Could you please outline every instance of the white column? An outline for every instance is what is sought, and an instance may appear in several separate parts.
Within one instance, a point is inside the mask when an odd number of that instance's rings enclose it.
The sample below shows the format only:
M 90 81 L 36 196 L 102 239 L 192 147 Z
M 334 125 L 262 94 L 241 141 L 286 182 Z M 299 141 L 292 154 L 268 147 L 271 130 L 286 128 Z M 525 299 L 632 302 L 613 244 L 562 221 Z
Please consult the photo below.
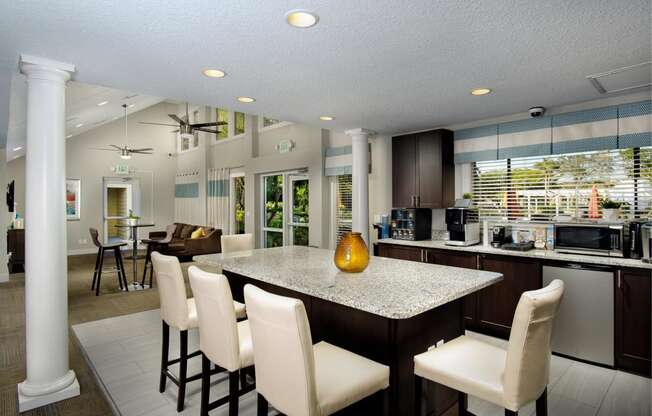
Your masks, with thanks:
M 69 368 L 68 345 L 68 311 L 65 194 L 65 95 L 66 83 L 75 69 L 73 65 L 30 56 L 21 55 L 20 69 L 27 76 L 27 116 L 25 210 L 25 300 L 27 379 L 18 385 L 19 408 L 20 412 L 79 395 L 79 386 L 74 372 Z
M 369 150 L 368 143 L 369 137 L 375 132 L 362 128 L 358 128 L 344 132 L 352 138 L 352 199 L 353 219 L 352 230 L 355 232 L 360 232 L 368 247 L 370 243 L 369 236 L 369 187 L 368 183 L 369 161 Z

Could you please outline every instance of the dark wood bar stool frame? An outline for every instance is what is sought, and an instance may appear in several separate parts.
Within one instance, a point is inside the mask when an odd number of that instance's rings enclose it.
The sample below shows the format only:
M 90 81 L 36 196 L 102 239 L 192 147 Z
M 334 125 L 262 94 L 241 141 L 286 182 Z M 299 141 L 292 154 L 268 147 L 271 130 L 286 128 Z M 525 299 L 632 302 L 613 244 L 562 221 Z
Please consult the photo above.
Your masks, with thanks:
M 153 265 L 151 261 L 151 256 L 152 252 L 156 251 L 160 251 L 161 246 L 167 246 L 171 241 L 173 237 L 174 233 L 176 229 L 176 224 L 171 224 L 166 227 L 166 236 L 161 239 L 144 239 L 140 242 L 147 244 L 147 248 L 143 270 L 143 274 L 141 282 L 141 286 L 143 287 L 147 276 L 148 268 L 150 273 L 149 280 L 149 287 L 152 288 L 153 278 Z
M 102 244 L 99 240 L 99 235 L 98 230 L 94 228 L 89 229 L 94 244 L 98 249 L 92 283 L 91 290 L 95 290 L 96 297 L 99 295 L 101 276 L 104 266 L 104 254 L 108 251 L 113 251 L 116 265 L 115 270 L 110 270 L 116 272 L 120 289 L 123 290 L 128 291 L 128 286 L 121 251 L 121 247 L 126 246 L 126 243 L 119 243 L 107 245 Z
M 253 376 L 253 366 L 241 369 L 238 371 L 229 372 L 229 394 L 218 399 L 210 403 L 210 376 L 227 370 L 215 365 L 215 369 L 211 370 L 211 361 L 202 353 L 202 382 L 201 397 L 200 416 L 208 416 L 210 411 L 215 409 L 227 403 L 229 404 L 229 416 L 237 416 L 239 408 L 239 397 L 254 390 L 255 388 L 255 382 L 249 383 L 245 380 L 248 373 Z

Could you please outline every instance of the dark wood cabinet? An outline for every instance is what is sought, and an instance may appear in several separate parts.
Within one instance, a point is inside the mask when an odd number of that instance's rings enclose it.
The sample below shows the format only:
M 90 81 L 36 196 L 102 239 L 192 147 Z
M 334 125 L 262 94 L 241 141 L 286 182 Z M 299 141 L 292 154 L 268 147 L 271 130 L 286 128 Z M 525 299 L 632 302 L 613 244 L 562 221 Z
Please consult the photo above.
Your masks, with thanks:
M 419 262 L 423 260 L 423 249 L 418 248 L 414 247 L 382 244 L 379 244 L 378 251 L 380 257 L 385 257 L 403 260 L 415 261 L 419 261 Z
M 24 272 L 25 250 L 25 242 L 24 229 L 9 229 L 7 232 L 7 253 L 9 253 L 8 268 L 10 274 Z
M 480 263 L 482 269 L 503 274 L 503 280 L 477 292 L 477 325 L 487 333 L 508 339 L 516 307 L 522 293 L 526 291 L 542 288 L 541 266 L 538 260 L 523 258 L 481 254 Z
M 652 343 L 651 339 L 652 313 L 652 270 L 622 269 L 617 272 L 615 298 L 615 355 L 616 367 L 628 371 L 651 376 L 651 355 Z
M 449 130 L 440 129 L 430 131 L 394 137 L 392 144 L 393 175 L 392 200 L 394 207 L 400 207 L 443 208 L 451 205 L 454 199 L 453 133 Z

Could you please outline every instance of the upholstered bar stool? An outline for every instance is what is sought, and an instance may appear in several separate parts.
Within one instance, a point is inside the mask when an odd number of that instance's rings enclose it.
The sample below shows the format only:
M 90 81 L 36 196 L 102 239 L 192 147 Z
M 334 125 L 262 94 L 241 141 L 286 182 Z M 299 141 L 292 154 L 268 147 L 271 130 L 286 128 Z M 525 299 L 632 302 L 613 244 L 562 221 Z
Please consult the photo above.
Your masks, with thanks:
M 159 390 L 162 394 L 165 390 L 167 377 L 178 386 L 177 410 L 182 411 L 184 406 L 186 383 L 201 379 L 201 373 L 187 377 L 187 365 L 188 359 L 201 355 L 201 350 L 188 354 L 188 330 L 198 326 L 197 312 L 194 298 L 187 299 L 184 280 L 178 257 L 163 255 L 157 252 L 153 252 L 151 257 L 158 284 L 158 288 L 160 299 L 160 310 L 162 321 L 162 347 L 161 370 Z M 169 360 L 169 332 L 170 326 L 180 331 L 180 355 L 178 359 Z M 179 363 L 179 376 L 175 377 L 169 370 L 168 366 Z M 244 305 L 240 303 L 233 303 L 237 315 L 244 315 Z
M 188 270 L 188 274 L 196 305 L 199 322 L 200 348 L 202 355 L 202 367 L 201 416 L 207 416 L 210 411 L 228 402 L 230 416 L 238 415 L 239 397 L 254 389 L 255 385 L 246 383 L 245 369 L 250 368 L 254 364 L 253 350 L 248 320 L 237 321 L 232 295 L 228 281 L 224 275 L 205 272 L 195 266 L 191 266 Z M 211 362 L 229 372 L 229 394 L 215 401 L 210 404 L 210 386 Z M 241 389 L 237 386 L 242 379 Z
M 547 391 L 551 354 L 550 344 L 553 324 L 564 290 L 564 283 L 560 280 L 554 280 L 546 288 L 522 293 L 516 309 L 507 350 L 498 347 L 467 336 L 461 336 L 439 347 L 415 356 L 415 392 L 416 414 L 421 415 L 421 388 L 422 378 L 447 386 L 459 392 L 459 415 L 467 414 L 467 395 L 470 394 L 505 408 L 505 415 L 517 415 L 519 408 L 536 399 L 536 416 L 547 416 Z
M 148 270 L 149 270 L 150 274 L 149 281 L 149 287 L 152 288 L 153 276 L 153 266 L 151 260 L 151 256 L 152 252 L 157 251 L 163 246 L 165 246 L 171 242 L 175 231 L 177 226 L 176 224 L 171 224 L 166 226 L 165 235 L 162 239 L 144 239 L 140 241 L 147 245 L 147 249 L 145 259 L 145 263 L 143 269 L 143 274 L 141 282 L 141 286 L 145 287 L 144 285 Z
M 254 243 L 252 234 L 238 234 L 234 235 L 221 235 L 221 247 L 222 253 L 227 253 L 239 251 L 245 251 L 254 249 Z
M 258 416 L 267 416 L 269 402 L 282 413 L 291 416 L 323 416 L 332 414 L 378 392 L 385 390 L 389 385 L 389 367 L 323 341 L 313 345 L 308 319 L 304 305 L 300 300 L 271 294 L 248 283 L 244 289 L 245 302 L 248 312 L 254 351 L 255 372 L 258 395 Z
M 107 251 L 114 251 L 115 266 L 117 267 L 107 270 L 110 272 L 116 272 L 120 289 L 128 291 L 128 287 L 121 251 L 121 247 L 126 246 L 126 243 L 102 244 L 99 239 L 99 234 L 97 229 L 93 228 L 89 228 L 90 235 L 94 244 L 98 249 L 91 290 L 95 290 L 96 296 L 99 296 L 101 276 L 104 269 L 104 256 Z

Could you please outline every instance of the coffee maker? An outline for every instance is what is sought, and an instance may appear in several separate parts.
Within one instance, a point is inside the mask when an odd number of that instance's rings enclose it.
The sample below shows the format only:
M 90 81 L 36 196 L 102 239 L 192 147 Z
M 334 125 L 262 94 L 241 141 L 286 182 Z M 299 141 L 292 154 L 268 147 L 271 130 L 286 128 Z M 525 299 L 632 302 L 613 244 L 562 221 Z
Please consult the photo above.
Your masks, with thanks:
M 642 225 L 641 228 L 642 255 L 642 261 L 648 263 L 652 263 L 652 222 L 649 222 Z
M 630 258 L 635 259 L 641 259 L 643 256 L 643 247 L 642 232 L 642 228 L 645 222 L 640 222 L 638 221 L 629 223 L 629 242 L 628 246 L 629 248 L 628 253 Z
M 445 242 L 446 245 L 459 246 L 468 246 L 480 243 L 480 228 L 477 209 L 457 205 L 451 208 L 446 208 L 445 216 L 447 227 L 449 234 L 449 240 Z

